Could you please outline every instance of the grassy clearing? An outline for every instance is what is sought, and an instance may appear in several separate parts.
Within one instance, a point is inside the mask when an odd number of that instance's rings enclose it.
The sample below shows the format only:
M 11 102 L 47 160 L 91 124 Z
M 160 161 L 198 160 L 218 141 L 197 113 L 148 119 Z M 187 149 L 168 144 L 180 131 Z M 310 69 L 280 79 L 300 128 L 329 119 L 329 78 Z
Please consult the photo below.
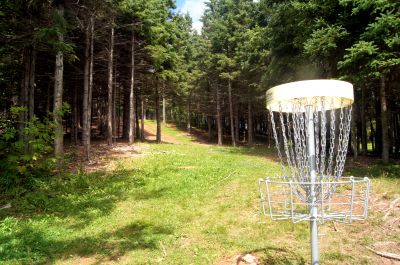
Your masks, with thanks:
M 232 264 L 232 258 L 238 254 L 253 253 L 258 256 L 262 264 L 305 264 L 309 261 L 308 225 L 304 223 L 294 225 L 290 222 L 272 222 L 261 215 L 257 182 L 258 177 L 273 176 L 279 173 L 279 164 L 266 158 L 272 151 L 260 146 L 251 148 L 245 147 L 221 147 L 194 143 L 181 132 L 171 127 L 167 127 L 162 130 L 182 144 L 157 144 L 139 143 L 138 149 L 146 150 L 146 155 L 113 161 L 111 170 L 86 174 L 80 173 L 61 176 L 41 185 L 41 189 L 12 202 L 13 208 L 0 210 L 0 264 L 173 264 Z M 326 264 L 374 264 L 373 254 L 364 250 L 363 245 L 372 244 L 376 239 L 364 233 L 366 229 L 376 231 L 379 227 L 382 214 L 374 212 L 369 223 L 340 227 L 341 232 L 334 232 L 330 224 L 321 228 L 321 260 Z M 374 185 L 383 185 L 380 189 L 394 195 L 398 190 L 399 185 L 398 178 L 383 176 L 374 181 Z M 399 235 L 393 235 L 391 240 L 399 240 Z M 352 250 L 359 251 L 358 255 L 353 255 Z

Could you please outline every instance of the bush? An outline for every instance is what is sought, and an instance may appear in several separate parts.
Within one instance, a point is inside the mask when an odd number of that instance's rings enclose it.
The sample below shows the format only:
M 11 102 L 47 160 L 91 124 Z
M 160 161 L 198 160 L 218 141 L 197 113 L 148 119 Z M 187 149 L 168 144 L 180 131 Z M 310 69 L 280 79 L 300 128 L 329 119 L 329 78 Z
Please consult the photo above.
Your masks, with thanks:
M 35 117 L 30 121 L 22 124 L 18 121 L 18 117 L 27 109 L 20 107 L 12 107 L 8 118 L 0 118 L 0 193 L 11 195 L 18 196 L 27 191 L 33 189 L 38 178 L 45 178 L 52 174 L 56 159 L 50 155 L 52 152 L 52 146 L 54 139 L 54 123 L 47 118 L 42 121 Z

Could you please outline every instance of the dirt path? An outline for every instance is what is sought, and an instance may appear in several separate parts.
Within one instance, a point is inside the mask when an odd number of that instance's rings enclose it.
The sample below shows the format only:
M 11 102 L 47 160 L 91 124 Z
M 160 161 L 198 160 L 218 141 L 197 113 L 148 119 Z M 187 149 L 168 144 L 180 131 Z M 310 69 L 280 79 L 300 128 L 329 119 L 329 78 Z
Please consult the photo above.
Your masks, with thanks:
M 84 154 L 84 150 L 83 146 L 75 146 L 71 145 L 65 147 L 65 151 L 70 161 L 67 166 L 69 171 L 76 172 L 82 170 L 87 173 L 99 171 L 113 170 L 110 168 L 112 160 L 144 156 L 150 147 L 144 143 L 136 143 L 133 145 L 128 145 L 127 140 L 120 140 L 111 147 L 108 146 L 105 140 L 100 140 L 98 141 L 92 141 L 91 146 L 91 156 L 90 161 L 87 161 Z M 145 124 L 145 140 L 148 142 L 156 142 L 156 124 Z M 181 144 L 176 138 L 168 134 L 164 133 L 162 135 L 162 143 Z
M 145 130 L 144 128 L 145 134 L 145 139 L 148 141 L 156 141 L 156 135 L 157 129 L 156 124 L 145 124 Z M 161 135 L 161 139 L 163 143 L 180 144 L 182 143 L 179 141 L 174 137 L 170 135 L 163 133 Z M 172 125 L 168 125 L 166 126 L 170 126 Z
M 104 171 L 111 170 L 110 166 L 112 160 L 128 158 L 133 157 L 140 157 L 145 155 L 146 151 L 149 147 L 145 145 L 130 145 L 126 142 L 115 142 L 111 148 L 103 141 L 97 141 L 91 143 L 91 154 L 90 161 L 87 161 L 84 154 L 84 150 L 83 146 L 72 146 L 66 147 L 66 153 L 70 160 L 70 162 L 67 166 L 69 171 L 76 172 L 82 170 L 87 173 L 99 171 Z

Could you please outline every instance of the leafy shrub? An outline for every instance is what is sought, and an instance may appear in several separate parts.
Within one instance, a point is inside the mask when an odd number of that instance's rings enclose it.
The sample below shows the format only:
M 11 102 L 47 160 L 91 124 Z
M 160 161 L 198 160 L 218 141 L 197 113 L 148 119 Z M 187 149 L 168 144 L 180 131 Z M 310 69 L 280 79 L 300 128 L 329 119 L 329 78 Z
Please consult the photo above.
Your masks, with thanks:
M 56 161 L 55 157 L 49 156 L 52 152 L 52 144 L 54 140 L 54 123 L 46 118 L 42 122 L 35 116 L 31 121 L 21 124 L 18 120 L 19 115 L 27 109 L 20 107 L 12 107 L 9 118 L 0 118 L 0 192 L 16 196 L 20 195 L 28 190 L 31 190 L 35 185 L 36 179 L 45 177 L 51 175 Z

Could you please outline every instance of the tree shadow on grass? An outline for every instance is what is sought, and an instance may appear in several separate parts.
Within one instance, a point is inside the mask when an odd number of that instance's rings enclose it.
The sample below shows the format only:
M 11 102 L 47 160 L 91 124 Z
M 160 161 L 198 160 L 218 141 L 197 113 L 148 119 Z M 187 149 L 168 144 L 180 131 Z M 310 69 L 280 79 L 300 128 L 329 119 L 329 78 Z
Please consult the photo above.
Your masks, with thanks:
M 144 200 L 152 198 L 161 198 L 167 190 L 149 190 L 141 188 L 147 185 L 147 178 L 145 174 L 135 169 L 131 170 L 120 170 L 113 172 L 96 172 L 88 174 L 70 174 L 66 176 L 58 176 L 51 180 L 43 181 L 35 191 L 29 192 L 18 198 L 12 201 L 12 208 L 0 211 L 0 221 L 9 216 L 22 217 L 25 219 L 32 217 L 37 217 L 43 214 L 49 214 L 61 217 L 73 217 L 78 220 L 81 219 L 88 223 L 95 218 L 107 215 L 113 210 L 117 202 L 125 200 L 129 196 L 136 200 Z
M 102 256 L 113 259 L 123 255 L 128 251 L 136 249 L 152 249 L 157 248 L 157 243 L 162 236 L 173 232 L 167 227 L 161 227 L 151 223 L 136 222 L 115 230 L 109 229 L 103 233 L 101 227 L 97 230 L 100 234 L 89 235 L 79 232 L 87 227 L 92 226 L 94 222 L 100 218 L 109 216 L 117 206 L 118 202 L 146 200 L 163 197 L 168 191 L 164 189 L 151 189 L 145 188 L 148 182 L 146 175 L 135 169 L 130 170 L 120 170 L 112 172 L 100 172 L 62 176 L 45 181 L 34 192 L 30 192 L 12 201 L 12 208 L 0 210 L 0 263 L 16 264 L 49 263 L 58 259 L 65 259 L 71 256 Z
M 139 222 L 135 222 L 114 231 L 109 231 L 98 234 L 81 237 L 77 237 L 69 240 L 62 240 L 54 239 L 54 236 L 46 231 L 34 229 L 28 225 L 9 233 L 2 233 L 0 236 L 0 242 L 4 242 L 0 250 L 0 261 L 11 264 L 16 263 L 47 263 L 52 264 L 54 261 L 67 259 L 71 257 L 92 257 L 98 262 L 104 259 L 109 260 L 117 260 L 128 252 L 133 250 L 142 249 L 157 249 L 159 241 L 165 236 L 173 233 L 172 229 L 150 223 Z
M 279 159 L 275 148 L 270 148 L 265 145 L 256 145 L 252 146 L 241 146 L 234 148 L 225 148 L 227 149 L 223 151 L 231 154 L 236 154 L 252 156 L 263 157 L 278 161 Z
M 246 253 L 257 253 L 257 256 L 259 256 L 258 264 L 261 265 L 302 265 L 307 264 L 303 257 L 296 253 L 284 247 L 274 247 L 271 246 L 260 249 L 252 250 Z
M 161 188 L 159 189 L 149 190 L 145 191 L 141 190 L 136 192 L 133 196 L 134 199 L 135 197 L 135 200 L 143 200 L 158 199 L 162 197 L 169 192 L 167 188 Z
M 27 193 L 13 201 L 13 208 L 7 213 L 18 217 L 22 212 L 25 218 L 34 217 L 43 214 L 50 214 L 62 217 L 73 216 L 79 219 L 85 219 L 88 221 L 92 220 L 88 210 L 95 210 L 99 213 L 106 214 L 112 209 L 115 202 L 123 198 L 123 193 L 114 188 L 120 182 L 107 173 L 102 174 L 96 173 L 87 175 L 83 175 L 71 176 L 67 178 L 59 178 L 50 181 L 34 191 Z
M 357 177 L 368 177 L 372 178 L 383 177 L 391 178 L 395 179 L 400 177 L 400 162 L 396 161 L 392 163 L 384 164 L 379 160 L 365 159 L 368 161 L 364 163 L 357 163 L 358 161 L 352 165 L 353 164 L 346 165 L 346 175 L 351 175 Z M 364 158 L 360 157 L 357 159 L 361 160 Z

